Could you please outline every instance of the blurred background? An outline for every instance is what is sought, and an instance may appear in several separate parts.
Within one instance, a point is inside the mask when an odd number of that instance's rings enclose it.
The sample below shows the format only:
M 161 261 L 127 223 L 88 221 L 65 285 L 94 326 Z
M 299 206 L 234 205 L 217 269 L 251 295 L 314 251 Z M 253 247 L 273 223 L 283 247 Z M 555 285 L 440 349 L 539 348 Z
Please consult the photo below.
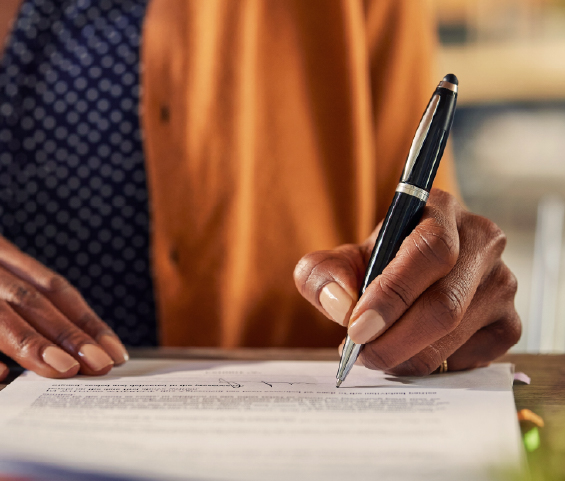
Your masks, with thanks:
M 504 259 L 518 278 L 519 287 L 515 304 L 524 323 L 524 331 L 521 341 L 513 350 L 523 352 L 565 352 L 565 263 L 563 225 L 565 210 L 565 0 L 429 0 L 436 17 L 441 45 L 437 77 L 453 71 L 460 80 L 459 106 L 452 136 L 458 175 L 463 197 L 470 209 L 493 220 L 508 234 L 508 244 Z M 12 18 L 21 0 L 0 0 L 0 17 Z M 6 32 L 0 29 L 0 44 Z
M 563 222 L 565 211 L 565 0 L 432 0 L 441 46 L 437 77 L 454 72 L 460 80 L 460 93 L 452 137 L 459 180 L 465 202 L 472 211 L 491 218 L 507 233 L 508 243 L 504 259 L 518 278 L 517 308 L 524 325 L 523 337 L 514 352 L 565 352 L 565 255 L 563 251 Z

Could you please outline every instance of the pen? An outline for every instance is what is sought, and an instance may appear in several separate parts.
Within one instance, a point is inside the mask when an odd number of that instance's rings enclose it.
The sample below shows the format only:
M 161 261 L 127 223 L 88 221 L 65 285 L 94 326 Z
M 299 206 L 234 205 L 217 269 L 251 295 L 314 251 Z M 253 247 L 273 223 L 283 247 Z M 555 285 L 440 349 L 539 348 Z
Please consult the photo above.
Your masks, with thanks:
M 359 294 L 359 299 L 368 286 L 385 268 L 395 256 L 404 240 L 412 231 L 420 220 L 448 138 L 454 115 L 458 89 L 458 81 L 456 75 L 448 74 L 440 81 L 427 106 L 414 137 L 401 178 L 373 249 Z M 336 378 L 336 388 L 340 386 L 347 376 L 363 347 L 363 344 L 355 344 L 348 335 L 344 345 Z

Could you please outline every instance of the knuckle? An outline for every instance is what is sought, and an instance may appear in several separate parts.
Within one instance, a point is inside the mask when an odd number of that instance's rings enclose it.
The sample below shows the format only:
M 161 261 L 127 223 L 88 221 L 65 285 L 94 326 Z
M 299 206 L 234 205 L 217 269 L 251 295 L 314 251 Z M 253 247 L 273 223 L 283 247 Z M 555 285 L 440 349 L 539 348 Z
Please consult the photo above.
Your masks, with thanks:
M 505 244 L 507 239 L 505 234 L 499 226 L 495 223 L 489 219 L 483 218 L 486 224 L 486 228 L 485 229 L 489 237 L 495 241 L 500 243 Z
M 364 268 L 359 262 L 360 256 L 359 247 L 348 244 L 333 250 L 326 250 L 313 252 L 306 255 L 299 261 L 294 270 L 293 276 L 297 288 L 301 294 L 305 297 L 313 296 L 323 285 L 327 284 L 328 280 L 343 279 L 347 283 L 355 283 L 355 279 L 361 275 Z
M 328 251 L 317 251 L 319 252 L 310 253 L 306 255 L 299 261 L 294 270 L 293 276 L 297 287 L 302 294 L 310 283 L 315 280 L 316 274 L 316 268 L 323 262 L 325 257 L 324 252 Z
M 440 290 L 436 292 L 432 299 L 430 312 L 434 321 L 440 328 L 441 332 L 450 332 L 458 326 L 463 316 L 465 311 L 461 295 L 456 289 L 452 289 L 448 290 Z
M 510 339 L 511 345 L 515 345 L 520 340 L 522 332 L 522 325 L 520 317 L 516 314 L 516 315 L 512 316 L 510 323 L 509 321 L 510 333 L 509 335 Z
M 406 310 L 410 305 L 411 293 L 411 289 L 408 283 L 403 280 L 402 276 L 391 273 L 384 273 L 377 277 L 378 285 L 383 294 L 384 298 L 387 300 L 389 304 L 393 305 L 400 301 Z
M 14 342 L 16 347 L 17 355 L 21 358 L 28 358 L 38 354 L 41 346 L 40 337 L 37 333 L 31 330 L 26 329 L 15 334 Z
M 512 272 L 506 265 L 501 263 L 498 267 L 495 272 L 495 276 L 494 282 L 498 289 L 502 292 L 503 298 L 509 299 L 512 301 L 514 300 L 518 287 L 518 281 L 516 276 Z
M 6 300 L 10 303 L 17 306 L 26 307 L 31 307 L 35 306 L 41 297 L 38 291 L 34 288 L 32 286 L 20 283 L 13 283 L 8 289 L 7 298 Z
M 81 316 L 76 323 L 83 331 L 92 333 L 98 331 L 102 326 L 102 321 L 100 321 L 96 315 L 90 312 L 86 312 Z
M 62 276 L 57 274 L 53 274 L 52 276 L 47 279 L 45 289 L 47 293 L 54 294 L 62 292 L 73 288 L 67 279 Z
M 62 329 L 54 336 L 53 341 L 56 344 L 62 347 L 66 350 L 75 351 L 81 345 L 90 340 L 84 334 L 79 331 L 75 329 Z
M 506 235 L 499 226 L 492 221 L 486 218 L 477 216 L 482 224 L 481 229 L 485 236 L 487 245 L 490 250 L 494 252 L 498 255 L 501 255 L 505 248 L 507 243 L 507 239 Z
M 522 326 L 520 318 L 517 313 L 513 309 L 513 312 L 506 317 L 501 323 L 499 335 L 500 338 L 504 340 L 504 342 L 508 348 L 516 344 L 520 340 L 522 332 Z
M 454 267 L 458 259 L 459 253 L 459 245 L 458 241 L 450 230 L 438 223 L 433 226 L 422 226 L 417 232 L 417 236 L 415 241 L 415 245 L 419 252 L 427 261 L 437 265 L 443 266 L 448 272 Z
M 294 281 L 298 287 L 304 283 L 305 279 L 307 279 L 310 271 L 311 271 L 310 264 L 310 258 L 311 254 L 307 254 L 307 255 L 301 258 L 295 267 L 293 274 Z
M 502 302 L 504 305 L 509 304 L 513 307 L 514 300 L 518 289 L 518 282 L 517 278 L 511 270 L 500 260 L 495 266 L 481 282 L 480 290 L 487 293 L 488 298 Z

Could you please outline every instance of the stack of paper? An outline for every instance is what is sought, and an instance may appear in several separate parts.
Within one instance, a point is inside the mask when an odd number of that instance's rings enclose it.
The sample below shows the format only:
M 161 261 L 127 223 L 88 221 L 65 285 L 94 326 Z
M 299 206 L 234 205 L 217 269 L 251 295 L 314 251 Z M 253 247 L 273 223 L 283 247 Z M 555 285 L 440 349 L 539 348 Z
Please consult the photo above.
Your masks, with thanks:
M 103 473 L 120 479 L 269 480 L 451 480 L 499 479 L 500 473 L 523 469 L 523 455 L 512 392 L 512 365 L 498 364 L 468 372 L 434 375 L 424 378 L 398 378 L 356 366 L 340 389 L 335 389 L 336 362 L 267 362 L 134 360 L 102 377 L 79 377 L 67 380 L 45 379 L 27 371 L 0 393 L 0 470 L 23 473 L 38 479 L 89 479 Z

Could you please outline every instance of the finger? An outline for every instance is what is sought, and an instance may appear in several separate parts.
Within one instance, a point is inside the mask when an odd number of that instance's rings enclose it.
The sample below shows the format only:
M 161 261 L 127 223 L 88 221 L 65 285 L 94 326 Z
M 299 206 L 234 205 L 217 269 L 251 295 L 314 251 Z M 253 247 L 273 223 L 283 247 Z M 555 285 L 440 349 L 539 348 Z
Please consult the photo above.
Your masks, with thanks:
M 515 309 L 514 300 L 517 289 L 517 282 L 515 277 L 505 264 L 501 261 L 489 277 L 489 281 L 481 285 L 462 324 L 473 326 L 480 325 L 481 320 L 490 318 L 495 320 L 475 332 L 471 326 L 471 330 L 474 334 L 464 341 L 447 339 L 447 349 L 445 357 L 449 357 L 449 369 L 455 371 L 484 366 L 502 355 L 511 347 L 519 341 L 522 327 L 520 319 Z
M 453 338 L 459 336 L 449 335 L 444 339 L 425 349 L 409 360 L 388 371 L 393 374 L 403 376 L 418 376 L 427 375 L 437 370 L 445 358 L 448 362 L 448 371 L 458 371 L 487 366 L 491 362 L 506 353 L 508 349 L 518 342 L 521 332 L 521 325 L 518 315 L 506 317 L 486 326 L 478 331 L 465 341 L 461 347 L 451 354 L 453 347 L 459 341 Z
M 73 323 L 87 334 L 99 344 L 112 359 L 115 365 L 120 365 L 129 360 L 129 355 L 126 349 L 118 337 L 107 324 L 103 322 L 89 306 L 77 290 L 67 280 L 60 276 L 53 275 L 45 287 L 41 286 L 39 290 L 42 294 L 46 296 L 55 307 Z
M 460 255 L 457 265 L 450 273 L 427 290 L 405 314 L 402 318 L 379 337 L 366 345 L 363 351 L 363 363 L 377 369 L 389 370 L 414 356 L 459 327 L 466 330 L 468 338 L 475 332 L 486 325 L 493 315 L 471 316 L 471 309 L 466 323 L 461 323 L 472 302 L 480 309 L 492 309 L 497 296 L 512 289 L 511 273 L 502 261 L 494 262 L 499 258 L 505 243 L 505 237 L 493 223 L 484 224 L 484 219 L 474 216 L 466 220 L 466 228 L 461 231 L 461 244 L 465 246 Z M 481 284 L 481 293 L 476 291 Z M 462 341 L 454 347 L 461 346 Z
M 116 365 L 124 364 L 129 358 L 127 351 L 117 336 L 106 323 L 102 321 L 88 305 L 77 290 L 62 276 L 58 275 L 36 260 L 22 252 L 5 239 L 0 237 L 0 264 L 6 269 L 36 288 L 39 292 L 49 299 L 54 306 L 64 315 L 97 342 L 110 356 Z
M 491 362 L 503 355 L 513 346 L 519 341 L 521 334 L 521 323 L 518 315 L 504 318 L 497 322 L 489 325 L 476 332 L 463 346 L 450 356 L 448 362 L 450 370 L 456 371 L 486 366 Z
M 365 254 L 362 246 L 348 244 L 333 250 L 320 251 L 309 254 L 302 258 L 297 265 L 294 272 L 295 283 L 300 293 L 312 304 L 330 319 L 342 325 L 346 325 L 357 297 L 357 293 L 365 268 Z
M 379 276 L 368 286 L 352 313 L 348 333 L 355 343 L 365 344 L 379 336 L 402 316 L 426 289 L 449 273 L 456 264 L 459 254 L 459 244 L 458 221 L 460 208 L 454 198 L 446 193 L 437 190 L 430 203 L 425 209 L 422 219 L 411 234 L 404 240 L 399 251 L 395 257 Z
M 6 302 L 0 301 L 0 351 L 11 357 L 23 367 L 33 371 L 42 376 L 54 378 L 65 378 L 73 376 L 79 372 L 80 366 L 79 362 L 70 355 L 43 337 L 20 317 Z
M 9 303 L 14 311 L 41 335 L 56 344 L 75 357 L 81 363 L 81 372 L 88 375 L 105 374 L 113 367 L 113 360 L 95 342 L 91 337 L 72 323 L 64 316 L 42 295 L 32 286 L 23 281 L 4 269 L 0 267 L 0 298 Z

